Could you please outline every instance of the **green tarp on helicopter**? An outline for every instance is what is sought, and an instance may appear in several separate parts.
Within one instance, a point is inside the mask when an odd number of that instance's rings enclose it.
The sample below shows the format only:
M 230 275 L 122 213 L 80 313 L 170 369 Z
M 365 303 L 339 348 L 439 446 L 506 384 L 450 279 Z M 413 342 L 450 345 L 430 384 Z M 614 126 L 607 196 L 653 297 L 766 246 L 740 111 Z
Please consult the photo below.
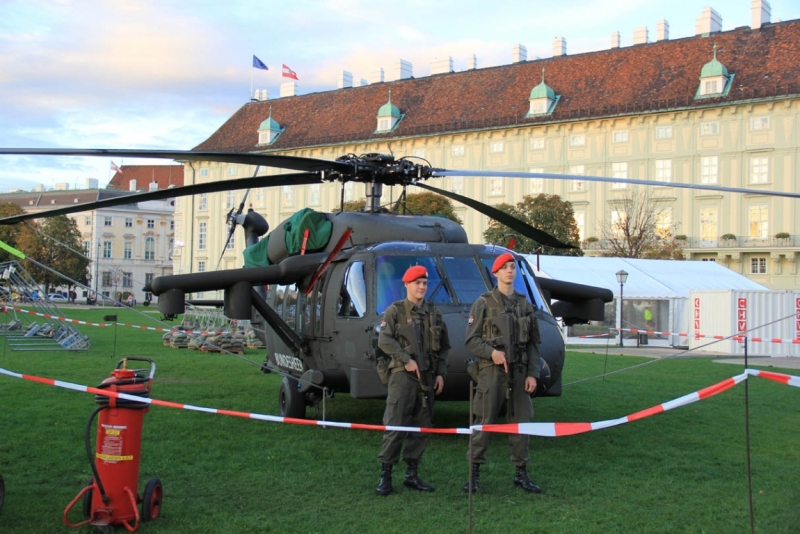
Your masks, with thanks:
M 259 267 L 278 263 L 289 256 L 299 254 L 303 245 L 305 230 L 309 231 L 306 246 L 306 253 L 316 252 L 323 249 L 330 240 L 332 232 L 332 223 L 326 218 L 325 214 L 317 212 L 309 208 L 305 208 L 294 214 L 281 225 L 257 243 L 244 250 L 245 267 Z

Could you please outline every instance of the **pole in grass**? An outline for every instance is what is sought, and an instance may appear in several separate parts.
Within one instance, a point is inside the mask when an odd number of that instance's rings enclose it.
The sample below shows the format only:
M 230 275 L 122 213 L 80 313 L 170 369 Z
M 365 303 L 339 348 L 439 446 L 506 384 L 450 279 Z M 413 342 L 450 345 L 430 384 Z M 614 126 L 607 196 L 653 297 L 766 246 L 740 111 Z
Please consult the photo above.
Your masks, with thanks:
M 468 484 L 468 533 L 472 534 L 472 498 L 473 494 L 472 489 L 472 453 L 473 447 L 472 438 L 472 434 L 469 434 L 468 461 L 468 478 L 467 476 Z M 469 392 L 470 390 L 469 399 L 469 426 L 472 427 L 474 421 L 473 418 L 473 398 L 475 386 L 474 382 L 470 380 Z
M 115 313 L 114 315 L 105 315 L 103 319 L 106 321 L 114 321 L 114 338 L 112 359 L 116 357 L 116 352 L 117 330 L 117 323 L 118 317 Z
M 745 428 L 746 450 L 746 467 L 748 487 L 749 510 L 750 528 L 751 533 L 755 533 L 754 526 L 753 495 L 752 486 L 751 459 L 750 437 L 749 420 L 749 375 L 744 382 L 745 390 Z M 745 335 L 744 340 L 744 368 L 748 370 L 748 339 Z

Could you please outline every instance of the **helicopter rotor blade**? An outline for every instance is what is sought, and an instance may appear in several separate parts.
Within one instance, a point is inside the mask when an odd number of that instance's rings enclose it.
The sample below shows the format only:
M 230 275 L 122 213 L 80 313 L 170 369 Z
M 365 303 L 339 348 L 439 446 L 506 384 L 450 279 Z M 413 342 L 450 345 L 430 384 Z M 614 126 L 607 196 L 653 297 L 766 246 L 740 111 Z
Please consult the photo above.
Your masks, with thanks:
M 710 184 L 699 184 L 676 182 L 670 182 L 624 178 L 614 178 L 597 176 L 523 172 L 507 171 L 454 171 L 439 169 L 435 169 L 431 177 L 460 176 L 518 178 L 539 178 L 555 180 L 571 180 L 626 184 L 650 186 L 657 186 L 736 193 L 794 198 L 800 198 L 800 192 L 790 192 L 752 189 L 721 186 Z
M 80 149 L 68 148 L 58 149 L 0 148 L 0 155 L 64 156 L 85 156 L 94 157 L 170 159 L 180 161 L 204 161 L 258 165 L 306 172 L 333 171 L 348 173 L 353 170 L 353 164 L 346 162 L 329 161 L 311 158 L 265 154 L 203 151 L 148 150 L 103 149 Z
M 98 209 L 122 205 L 128 205 L 138 202 L 174 198 L 205 193 L 212 193 L 222 191 L 247 189 L 255 187 L 272 187 L 288 185 L 300 185 L 322 183 L 319 174 L 302 172 L 278 175 L 253 177 L 184 186 L 137 194 L 127 195 L 79 204 L 74 204 L 66 207 L 50 210 L 7 217 L 0 219 L 0 225 L 16 224 L 23 221 Z
M 518 219 L 498 209 L 470 198 L 425 184 L 416 181 L 413 185 L 455 200 L 485 215 L 531 239 L 545 246 L 563 249 L 578 248 L 569 244 L 563 243 L 556 238 L 542 231 L 537 229 Z

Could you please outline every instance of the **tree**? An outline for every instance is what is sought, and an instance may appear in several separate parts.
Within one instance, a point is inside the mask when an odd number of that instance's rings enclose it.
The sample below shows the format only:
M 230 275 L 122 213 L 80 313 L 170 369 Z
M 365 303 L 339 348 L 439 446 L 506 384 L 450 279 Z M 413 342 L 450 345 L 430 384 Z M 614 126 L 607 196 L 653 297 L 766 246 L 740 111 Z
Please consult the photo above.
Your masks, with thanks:
M 602 227 L 602 236 L 604 245 L 607 251 L 602 255 L 612 257 L 663 259 L 683 259 L 682 241 L 675 238 L 677 228 L 671 223 L 672 215 L 670 208 L 660 204 L 647 188 L 634 188 L 624 197 L 613 201 L 611 214 Z
M 570 202 L 562 200 L 558 195 L 541 194 L 534 196 L 527 195 L 514 206 L 504 203 L 494 207 L 519 219 L 533 227 L 550 235 L 562 242 L 574 245 L 575 249 L 559 249 L 545 246 L 541 247 L 544 254 L 559 255 L 582 256 L 583 252 L 579 247 L 579 230 L 574 217 L 574 211 Z M 496 221 L 491 221 L 488 228 L 484 233 L 484 238 L 487 243 L 506 245 L 512 236 L 516 241 L 514 249 L 521 253 L 532 253 L 540 248 L 540 244 L 531 238 L 521 236 L 506 226 Z
M 34 233 L 21 239 L 20 248 L 27 255 L 38 262 L 61 274 L 62 276 L 29 262 L 25 265 L 32 277 L 40 283 L 44 284 L 48 293 L 51 287 L 65 284 L 72 285 L 65 277 L 83 284 L 87 284 L 87 271 L 90 260 L 82 252 L 82 238 L 75 221 L 63 215 L 49 218 L 39 225 L 40 233 Z
M 441 215 L 462 225 L 462 222 L 456 214 L 451 201 L 447 197 L 430 192 L 424 192 L 420 193 L 410 194 L 406 196 L 406 213 L 421 215 Z M 354 212 L 363 211 L 366 201 L 362 200 L 348 201 L 344 202 L 344 211 L 349 211 Z M 402 213 L 402 206 L 400 209 L 399 213 Z M 392 209 L 394 213 L 394 205 Z
M 6 225 L 0 226 L 0 240 L 11 247 L 18 248 L 18 242 L 20 234 L 23 230 L 24 226 L 19 223 L 14 225 Z M 0 203 L 0 218 L 23 214 L 24 210 L 14 203 L 8 202 L 4 203 Z M 8 261 L 16 258 L 11 254 L 0 248 L 0 262 Z

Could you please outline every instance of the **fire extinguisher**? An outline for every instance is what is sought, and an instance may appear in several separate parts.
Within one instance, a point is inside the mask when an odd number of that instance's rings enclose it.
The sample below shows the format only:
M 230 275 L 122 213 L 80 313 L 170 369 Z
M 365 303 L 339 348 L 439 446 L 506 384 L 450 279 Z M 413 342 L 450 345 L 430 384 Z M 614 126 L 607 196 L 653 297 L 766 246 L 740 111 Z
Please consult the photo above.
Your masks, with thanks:
M 104 532 L 113 532 L 115 526 L 122 525 L 130 532 L 136 531 L 141 521 L 149 521 L 157 518 L 160 512 L 163 495 L 163 489 L 159 478 L 152 478 L 147 482 L 143 496 L 138 495 L 138 484 L 143 418 L 150 404 L 99 394 L 95 398 L 98 407 L 90 416 L 86 426 L 85 440 L 87 453 L 93 474 L 89 482 L 69 504 L 62 515 L 65 525 L 75 528 L 89 523 Z M 97 388 L 144 398 L 149 398 L 156 363 L 147 358 L 127 358 L 119 361 L 110 378 L 103 381 Z M 84 521 L 72 524 L 67 517 L 68 513 L 81 497 Z M 149 362 L 149 375 L 146 369 L 127 369 L 130 361 Z M 95 451 L 91 446 L 91 431 L 93 421 L 98 416 Z M 142 504 L 143 511 L 139 512 L 138 504 Z

